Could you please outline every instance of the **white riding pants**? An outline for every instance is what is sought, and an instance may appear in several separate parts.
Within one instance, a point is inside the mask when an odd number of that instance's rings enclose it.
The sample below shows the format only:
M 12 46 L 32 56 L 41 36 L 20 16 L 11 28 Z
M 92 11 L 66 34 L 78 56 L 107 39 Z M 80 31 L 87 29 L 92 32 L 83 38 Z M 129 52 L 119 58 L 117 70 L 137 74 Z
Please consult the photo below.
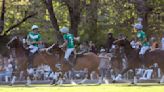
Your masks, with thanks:
M 66 52 L 65 50 L 65 54 L 64 58 L 67 60 L 69 60 L 69 57 L 74 50 L 74 48 L 67 48 Z
M 139 53 L 140 55 L 144 55 L 145 53 L 149 48 L 149 46 L 142 46 L 140 52 Z
M 39 48 L 33 45 L 31 45 L 29 46 L 31 54 L 32 53 L 36 53 L 34 52 L 38 51 Z

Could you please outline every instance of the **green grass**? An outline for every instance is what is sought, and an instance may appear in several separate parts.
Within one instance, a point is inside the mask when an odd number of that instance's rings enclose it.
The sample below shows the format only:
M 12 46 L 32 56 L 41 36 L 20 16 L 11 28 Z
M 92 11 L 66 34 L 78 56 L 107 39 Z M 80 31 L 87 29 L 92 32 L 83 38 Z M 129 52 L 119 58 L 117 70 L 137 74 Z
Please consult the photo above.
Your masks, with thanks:
M 0 92 L 164 92 L 164 85 L 154 84 L 139 84 L 135 85 L 125 84 L 113 84 L 105 85 L 107 84 L 99 85 L 90 84 L 86 85 L 88 84 L 80 85 L 76 85 L 66 84 L 59 86 L 60 85 L 56 86 L 51 86 L 47 84 L 45 85 L 46 84 L 42 85 L 43 84 L 39 85 L 32 85 L 28 87 L 27 87 L 23 85 L 18 85 L 10 86 L 4 85 L 0 85 Z

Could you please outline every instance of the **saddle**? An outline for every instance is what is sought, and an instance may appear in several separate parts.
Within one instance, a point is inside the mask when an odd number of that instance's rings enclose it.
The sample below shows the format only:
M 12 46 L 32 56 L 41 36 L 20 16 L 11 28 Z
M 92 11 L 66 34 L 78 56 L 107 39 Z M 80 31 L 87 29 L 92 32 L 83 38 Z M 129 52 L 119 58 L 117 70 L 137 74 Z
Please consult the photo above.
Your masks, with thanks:
M 87 52 L 79 52 L 81 53 L 72 52 L 69 58 L 69 59 L 68 63 L 72 66 L 75 66 L 77 62 L 77 58 L 84 56 L 84 54 Z

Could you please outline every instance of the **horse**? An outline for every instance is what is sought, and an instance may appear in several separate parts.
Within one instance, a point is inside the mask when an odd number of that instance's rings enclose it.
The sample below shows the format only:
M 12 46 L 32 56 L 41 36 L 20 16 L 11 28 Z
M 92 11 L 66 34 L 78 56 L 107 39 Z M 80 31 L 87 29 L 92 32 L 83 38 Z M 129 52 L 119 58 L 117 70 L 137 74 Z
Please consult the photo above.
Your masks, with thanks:
M 121 72 L 121 75 L 118 75 L 114 81 L 112 82 L 114 82 L 125 73 L 129 70 L 132 69 L 134 70 L 134 79 L 132 83 L 136 83 L 137 81 L 135 75 L 135 68 L 137 68 L 143 65 L 146 65 L 144 66 L 149 67 L 155 63 L 157 63 L 162 72 L 164 72 L 164 61 L 163 63 L 164 51 L 159 49 L 158 49 L 151 51 L 147 51 L 144 55 L 143 60 L 141 60 L 141 58 L 139 56 L 139 50 L 137 49 L 132 48 L 130 44 L 130 43 L 131 42 L 126 39 L 120 39 L 116 41 L 115 40 L 114 44 L 119 47 L 124 48 L 124 52 L 126 56 L 128 65 L 128 67 Z M 163 75 L 160 81 L 161 82 L 159 83 L 164 82 L 164 75 Z
M 66 63 L 62 62 L 64 57 L 64 51 L 56 44 L 51 45 L 53 46 L 48 47 L 45 51 L 35 54 L 33 61 L 33 67 L 35 67 L 42 64 L 48 64 L 53 71 L 53 72 L 57 71 L 61 71 L 63 73 L 67 72 L 73 69 L 77 70 L 81 70 L 85 68 L 87 68 L 89 74 L 92 71 L 96 71 L 98 73 L 99 58 L 98 57 L 96 54 L 90 52 L 85 54 L 81 56 L 76 58 L 76 62 L 75 66 L 72 67 L 68 64 L 64 64 Z M 15 72 L 19 72 L 21 70 L 26 71 L 26 70 L 28 66 L 28 57 L 26 53 L 27 52 L 26 47 L 25 45 L 24 47 L 23 41 L 16 36 L 12 40 L 8 42 L 7 47 L 11 48 L 15 48 L 16 57 L 18 62 L 18 70 Z M 61 68 L 55 67 L 56 64 L 61 64 Z M 53 50 L 51 55 L 50 51 Z M 55 81 L 57 80 L 53 80 L 53 84 Z M 13 82 L 10 83 L 13 84 Z
M 87 75 L 86 75 L 85 79 L 78 83 L 80 83 L 80 84 L 85 82 L 88 78 L 90 78 L 89 74 L 93 71 L 95 71 L 98 75 L 99 73 L 98 69 L 99 63 L 99 58 L 96 54 L 92 52 L 88 52 L 79 54 L 76 55 L 76 58 L 70 60 L 73 60 L 71 61 L 67 61 L 70 62 L 74 63 L 74 65 L 71 65 L 67 63 L 66 64 L 64 60 L 64 56 L 65 52 L 64 49 L 59 47 L 59 46 L 52 45 L 48 50 L 52 51 L 50 52 L 58 53 L 58 54 L 60 57 L 61 70 L 63 73 L 67 72 L 71 70 L 75 70 L 77 71 L 81 70 L 85 70 L 87 71 Z M 72 83 L 75 83 L 73 80 Z
M 29 80 L 26 82 L 28 82 L 27 84 L 31 83 L 29 82 L 31 81 L 27 72 L 28 66 L 28 50 L 25 48 L 27 48 L 24 44 L 22 39 L 19 39 L 21 38 L 16 36 L 12 38 L 7 44 L 7 46 L 9 49 L 13 48 L 15 49 L 15 53 L 17 61 L 17 68 L 14 72 L 13 70 L 13 77 L 11 82 L 10 85 L 13 85 L 17 76 L 19 76 L 19 73 L 22 71 L 24 71 L 25 77 Z M 45 64 L 49 65 L 53 72 L 55 72 L 59 70 L 59 68 L 57 67 L 55 67 L 59 60 L 58 59 L 59 56 L 55 54 L 51 55 L 48 52 L 44 51 L 40 51 L 42 52 L 37 52 L 34 56 L 33 63 L 32 61 L 33 68 L 35 68 L 43 64 Z

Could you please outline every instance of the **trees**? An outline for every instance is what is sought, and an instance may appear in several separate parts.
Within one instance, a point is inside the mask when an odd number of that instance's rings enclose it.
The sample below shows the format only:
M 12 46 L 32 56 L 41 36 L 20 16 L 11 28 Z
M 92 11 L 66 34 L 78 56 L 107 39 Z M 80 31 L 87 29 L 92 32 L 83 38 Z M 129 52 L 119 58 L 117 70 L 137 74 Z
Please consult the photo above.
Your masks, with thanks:
M 6 54 L 6 51 L 3 49 L 6 47 L 6 43 L 10 40 L 9 39 L 8 33 L 11 31 L 13 31 L 11 30 L 17 27 L 27 20 L 28 19 L 36 15 L 38 13 L 32 13 L 28 15 L 24 16 L 24 17 L 20 22 L 19 20 L 16 24 L 10 25 L 10 27 L 5 29 L 5 23 L 6 25 L 5 21 L 6 23 L 5 18 L 6 15 L 5 15 L 7 11 L 5 10 L 7 10 L 6 7 L 6 0 L 2 0 L 1 10 L 0 23 L 0 49 L 2 54 Z
M 133 29 L 131 25 L 135 23 L 138 17 L 142 17 L 144 19 L 143 23 L 144 27 L 144 31 L 149 35 L 154 34 L 160 34 L 163 32 L 164 24 L 164 5 L 163 7 L 164 1 L 162 0 L 3 0 L 0 3 L 0 31 L 1 35 L 0 44 L 1 44 L 0 49 L 4 47 L 7 40 L 3 40 L 9 38 L 9 36 L 20 34 L 25 36 L 29 30 L 30 31 L 31 25 L 35 24 L 39 25 L 44 42 L 53 43 L 56 41 L 62 42 L 62 36 L 59 31 L 62 26 L 66 26 L 70 27 L 71 32 L 76 36 L 81 36 L 81 40 L 84 41 L 92 40 L 98 45 L 103 45 L 106 39 L 106 34 L 109 32 L 113 32 L 116 37 L 120 33 L 125 33 L 130 39 L 134 33 Z

